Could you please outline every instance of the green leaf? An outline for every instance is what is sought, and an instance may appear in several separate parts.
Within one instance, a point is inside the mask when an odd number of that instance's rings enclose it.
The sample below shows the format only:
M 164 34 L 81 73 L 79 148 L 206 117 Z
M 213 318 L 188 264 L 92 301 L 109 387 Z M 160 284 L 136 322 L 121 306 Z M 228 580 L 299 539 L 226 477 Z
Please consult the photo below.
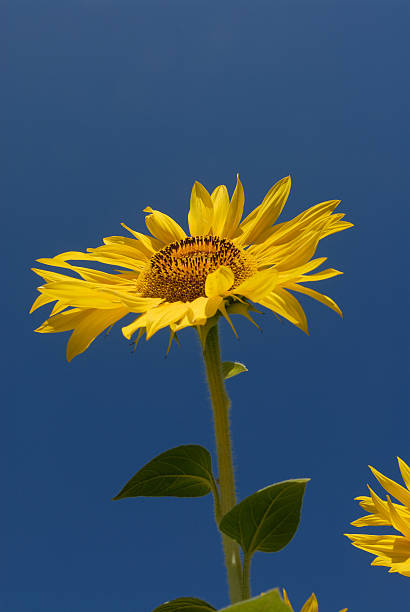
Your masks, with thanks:
M 301 506 L 306 484 L 309 479 L 298 479 L 285 481 L 271 485 L 249 496 L 224 515 L 220 523 L 221 531 L 235 540 L 240 544 L 245 554 L 250 557 L 257 550 L 265 552 L 275 552 L 285 547 L 290 541 L 296 532 L 300 519 Z
M 116 500 L 128 497 L 151 496 L 199 497 L 207 494 L 216 487 L 213 476 L 210 453 L 200 445 L 184 445 L 169 450 L 159 455 L 139 470 L 113 499 Z
M 222 368 L 224 379 L 230 378 L 244 372 L 248 371 L 247 367 L 243 363 L 226 361 L 222 363 Z
M 206 602 L 202 600 L 194 598 L 179 598 L 165 603 L 156 608 L 153 612 L 206 612 L 215 611 L 216 609 Z M 287 611 L 289 612 L 289 607 Z
M 290 608 L 282 599 L 277 589 L 275 589 L 251 599 L 231 605 L 225 608 L 219 612 L 290 612 Z

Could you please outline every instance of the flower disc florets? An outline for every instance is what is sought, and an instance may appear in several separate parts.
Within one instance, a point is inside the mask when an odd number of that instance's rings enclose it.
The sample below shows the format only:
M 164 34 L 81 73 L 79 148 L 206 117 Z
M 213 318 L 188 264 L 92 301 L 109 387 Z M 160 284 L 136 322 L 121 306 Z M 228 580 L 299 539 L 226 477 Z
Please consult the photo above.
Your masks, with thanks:
M 242 249 L 237 247 L 228 239 L 210 235 L 189 237 L 169 244 L 158 252 L 152 257 L 146 270 L 140 275 L 137 285 L 137 291 L 145 297 L 158 297 L 170 302 L 190 302 L 201 296 L 205 296 L 205 282 L 208 275 L 222 266 L 228 266 L 234 275 L 233 289 L 252 275 L 257 271 L 257 265 L 249 255 Z

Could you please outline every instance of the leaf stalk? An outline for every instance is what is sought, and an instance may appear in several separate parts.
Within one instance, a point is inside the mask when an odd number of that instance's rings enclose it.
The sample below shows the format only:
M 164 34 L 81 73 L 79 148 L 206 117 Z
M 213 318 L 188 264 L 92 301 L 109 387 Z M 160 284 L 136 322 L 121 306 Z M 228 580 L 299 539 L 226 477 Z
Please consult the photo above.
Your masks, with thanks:
M 251 598 L 250 575 L 250 571 L 251 555 L 245 553 L 243 561 L 242 584 L 242 599 L 246 600 Z

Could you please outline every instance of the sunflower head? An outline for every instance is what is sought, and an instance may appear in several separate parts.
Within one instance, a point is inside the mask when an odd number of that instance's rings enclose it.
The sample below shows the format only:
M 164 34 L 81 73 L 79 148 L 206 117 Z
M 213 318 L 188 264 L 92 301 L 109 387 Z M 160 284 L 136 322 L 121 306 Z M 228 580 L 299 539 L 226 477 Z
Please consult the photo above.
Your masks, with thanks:
M 380 497 L 369 487 L 370 496 L 361 496 L 357 498 L 361 506 L 368 514 L 350 523 L 356 527 L 375 526 L 391 526 L 401 535 L 393 534 L 344 534 L 351 540 L 353 545 L 358 548 L 375 555 L 371 565 L 389 567 L 389 573 L 398 573 L 410 578 L 410 468 L 402 459 L 398 458 L 399 467 L 405 486 L 400 485 L 374 468 L 369 466 L 374 476 L 388 494 L 385 501 Z M 399 503 L 392 502 L 390 495 L 396 499 Z
M 326 236 L 345 229 L 353 225 L 342 220 L 344 214 L 333 214 L 340 201 L 332 200 L 312 206 L 290 221 L 276 223 L 290 191 L 290 177 L 286 177 L 273 186 L 260 204 L 243 221 L 244 193 L 239 177 L 231 199 L 225 186 L 219 186 L 210 194 L 198 181 L 193 186 L 188 217 L 189 234 L 171 217 L 150 207 L 143 209 L 147 214 L 145 221 L 151 235 L 145 235 L 122 224 L 132 235 L 105 237 L 101 246 L 82 252 L 68 252 L 37 261 L 48 266 L 62 268 L 70 274 L 34 269 L 46 282 L 38 288 L 40 294 L 30 311 L 49 303 L 55 303 L 50 316 L 36 331 L 43 333 L 72 331 L 66 352 L 69 360 L 85 350 L 100 333 L 130 313 L 139 315 L 121 330 L 129 339 L 137 332 L 137 341 L 145 332 L 147 339 L 163 327 L 169 327 L 172 339 L 177 331 L 185 327 L 196 326 L 203 340 L 205 330 L 222 315 L 231 323 L 230 314 L 241 314 L 251 320 L 252 302 L 259 303 L 308 333 L 306 315 L 292 292 L 307 294 L 341 314 L 334 300 L 304 285 L 340 274 L 338 270 L 328 269 L 312 274 L 327 258 L 313 258 L 318 242 Z M 113 267 L 109 273 L 70 262 L 105 263 Z

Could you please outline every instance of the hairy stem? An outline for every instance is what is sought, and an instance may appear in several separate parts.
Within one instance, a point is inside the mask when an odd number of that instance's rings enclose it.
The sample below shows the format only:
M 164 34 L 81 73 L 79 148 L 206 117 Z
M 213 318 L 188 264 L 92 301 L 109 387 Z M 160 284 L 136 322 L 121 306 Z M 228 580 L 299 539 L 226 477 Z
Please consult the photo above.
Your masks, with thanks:
M 230 401 L 226 392 L 222 369 L 217 324 L 211 328 L 208 334 L 203 354 L 213 410 L 218 464 L 218 473 L 220 497 L 220 507 L 217 513 L 217 523 L 236 504 L 236 500 L 229 420 L 229 413 Z M 224 534 L 222 534 L 224 552 L 231 603 L 235 603 L 242 600 L 242 570 L 239 546 L 236 542 Z

